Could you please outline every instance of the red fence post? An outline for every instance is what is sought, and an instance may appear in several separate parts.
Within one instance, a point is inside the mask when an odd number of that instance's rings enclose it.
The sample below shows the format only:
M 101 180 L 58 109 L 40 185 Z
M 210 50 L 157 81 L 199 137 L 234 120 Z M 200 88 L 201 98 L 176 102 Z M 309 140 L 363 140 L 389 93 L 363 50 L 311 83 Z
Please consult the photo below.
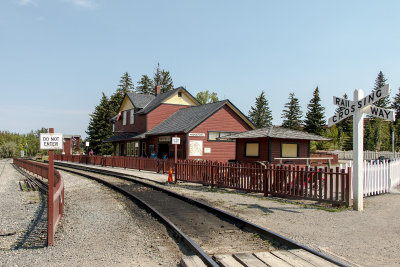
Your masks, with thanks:
M 54 241 L 54 227 L 53 229 L 54 213 L 53 201 L 54 189 L 54 150 L 49 150 L 49 154 L 48 161 L 49 159 L 48 176 L 48 246 L 52 246 Z M 49 133 L 54 133 L 54 128 L 49 128 Z

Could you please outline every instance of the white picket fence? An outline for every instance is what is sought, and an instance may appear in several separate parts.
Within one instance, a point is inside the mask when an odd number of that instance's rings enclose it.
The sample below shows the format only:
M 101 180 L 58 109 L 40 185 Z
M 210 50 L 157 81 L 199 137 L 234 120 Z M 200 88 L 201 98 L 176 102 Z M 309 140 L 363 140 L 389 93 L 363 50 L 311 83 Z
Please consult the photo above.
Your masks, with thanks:
M 366 161 L 364 161 L 364 171 L 363 184 L 364 190 L 363 194 L 365 197 L 375 195 L 386 193 L 395 187 L 400 185 L 400 159 L 394 159 L 396 160 L 378 162 L 374 163 Z M 352 167 L 352 160 L 349 164 L 341 165 L 341 168 L 345 168 L 347 171 L 347 167 Z M 353 168 L 351 168 L 352 176 L 353 178 Z M 352 191 L 351 189 L 351 195 L 353 196 Z
M 400 156 L 400 152 L 382 151 L 364 151 L 364 160 L 373 160 L 377 159 L 382 156 L 386 158 L 392 159 L 399 158 Z M 339 160 L 352 160 L 353 158 L 353 151 L 341 151 L 338 150 L 334 151 L 330 151 L 331 153 L 339 155 L 338 156 Z

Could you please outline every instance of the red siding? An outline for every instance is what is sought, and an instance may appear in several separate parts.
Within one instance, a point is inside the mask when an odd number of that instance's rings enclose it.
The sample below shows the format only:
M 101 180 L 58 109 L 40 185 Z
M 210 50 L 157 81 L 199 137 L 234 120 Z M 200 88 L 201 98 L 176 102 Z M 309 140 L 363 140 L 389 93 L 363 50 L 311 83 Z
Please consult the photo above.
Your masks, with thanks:
M 237 139 L 237 156 L 236 158 L 238 162 L 248 162 L 265 161 L 269 161 L 268 154 L 268 138 L 257 138 L 253 139 Z M 277 139 L 273 138 L 271 141 L 271 163 L 279 163 L 279 160 L 273 160 L 276 158 L 281 158 L 281 143 L 295 143 L 299 144 L 299 158 L 305 158 L 310 157 L 309 148 L 309 140 L 281 139 Z M 260 157 L 245 157 L 245 142 L 260 142 Z M 304 161 L 296 160 L 295 163 L 298 164 L 304 164 L 306 163 L 305 159 Z
M 251 129 L 241 118 L 228 107 L 224 106 L 214 114 L 202 123 L 197 127 L 190 132 L 195 133 L 204 133 L 206 137 L 198 137 L 188 136 L 188 144 L 190 144 L 190 140 L 203 140 L 203 156 L 196 157 L 196 156 L 188 156 L 188 160 L 189 159 L 198 159 L 218 161 L 224 162 L 235 159 L 235 150 L 236 145 L 235 142 L 217 141 L 208 141 L 208 131 L 225 131 L 240 132 L 247 131 Z M 211 153 L 204 153 L 204 148 L 211 148 Z M 188 145 L 188 155 L 189 155 L 189 150 L 190 145 Z
M 142 133 L 146 131 L 146 115 L 140 115 L 135 113 L 137 112 L 135 109 L 134 120 L 134 124 L 130 124 L 130 113 L 131 112 L 127 111 L 127 121 L 126 119 L 127 124 L 123 126 L 123 121 L 122 114 L 117 122 L 115 122 L 115 129 L 114 127 L 115 134 L 129 132 L 127 133 L 132 133 L 136 132 L 138 133 Z
M 259 138 L 257 139 L 238 139 L 237 142 L 237 154 L 236 159 L 238 162 L 242 162 L 246 163 L 260 161 L 268 161 L 268 138 Z M 245 144 L 249 142 L 259 142 L 259 157 L 246 157 L 245 154 Z
M 162 104 L 147 114 L 147 131 L 151 130 L 154 127 L 166 119 L 174 113 L 180 109 L 189 107 L 191 106 L 177 105 L 166 104 Z

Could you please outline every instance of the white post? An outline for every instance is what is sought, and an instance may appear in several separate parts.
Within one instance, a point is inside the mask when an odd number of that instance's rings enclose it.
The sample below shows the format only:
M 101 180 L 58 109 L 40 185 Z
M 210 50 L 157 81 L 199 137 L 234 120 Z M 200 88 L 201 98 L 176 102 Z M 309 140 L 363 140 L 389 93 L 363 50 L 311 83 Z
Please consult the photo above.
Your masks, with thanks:
M 352 180 L 353 190 L 353 206 L 354 210 L 361 211 L 363 210 L 363 137 L 364 133 L 363 128 L 363 113 L 362 109 L 355 112 L 353 118 L 353 153 L 354 167 Z M 356 89 L 354 92 L 354 97 L 353 101 L 358 101 L 364 97 L 364 92 L 360 89 Z

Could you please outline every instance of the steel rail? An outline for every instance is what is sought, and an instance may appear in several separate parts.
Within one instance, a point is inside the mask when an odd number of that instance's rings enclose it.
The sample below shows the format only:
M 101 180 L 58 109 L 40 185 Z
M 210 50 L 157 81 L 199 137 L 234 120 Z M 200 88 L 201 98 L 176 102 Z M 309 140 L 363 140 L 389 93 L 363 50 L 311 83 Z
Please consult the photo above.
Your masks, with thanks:
M 207 266 L 218 267 L 220 266 L 206 253 L 189 237 L 184 233 L 174 224 L 167 218 L 155 209 L 149 204 L 141 198 L 122 188 L 99 178 L 78 172 L 57 167 L 55 167 L 61 170 L 76 174 L 87 178 L 92 179 L 109 187 L 121 193 L 133 201 L 138 202 L 146 209 L 152 213 L 156 217 L 165 225 L 171 229 L 177 235 L 178 235 L 181 240 L 183 240 L 186 245 L 191 248 L 194 253 L 200 257 Z M 128 180 L 132 181 L 131 179 Z
M 271 239 L 277 242 L 294 248 L 305 250 L 336 265 L 344 267 L 348 267 L 350 266 L 330 256 L 317 251 L 309 247 L 265 228 L 243 219 L 228 213 L 220 209 L 211 206 L 203 202 L 181 195 L 169 190 L 143 181 L 145 178 L 133 175 L 123 174 L 112 171 L 93 168 L 85 166 L 81 166 L 65 163 L 55 162 L 55 165 L 78 169 L 80 170 L 92 172 L 105 175 L 111 175 L 117 178 L 136 182 L 138 183 L 166 193 L 172 196 L 197 206 L 217 215 L 221 218 L 230 222 L 241 228 L 245 227 L 250 230 L 261 235 Z M 206 254 L 209 259 L 210 257 Z M 80 175 L 80 173 L 75 173 Z M 164 218 L 168 221 L 170 220 Z

